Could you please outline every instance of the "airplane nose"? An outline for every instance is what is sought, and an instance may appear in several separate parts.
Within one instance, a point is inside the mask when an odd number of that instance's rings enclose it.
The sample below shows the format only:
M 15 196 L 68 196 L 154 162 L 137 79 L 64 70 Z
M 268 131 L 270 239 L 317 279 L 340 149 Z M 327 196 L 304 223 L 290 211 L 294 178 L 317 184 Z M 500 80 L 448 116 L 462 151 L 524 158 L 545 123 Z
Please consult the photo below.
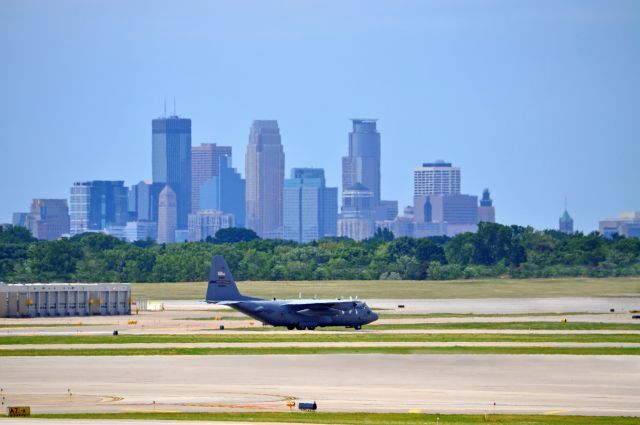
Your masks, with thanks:
M 373 315 L 372 321 L 371 319 L 372 322 L 378 320 L 378 316 L 379 317 L 377 313 L 372 312 L 372 317 Z

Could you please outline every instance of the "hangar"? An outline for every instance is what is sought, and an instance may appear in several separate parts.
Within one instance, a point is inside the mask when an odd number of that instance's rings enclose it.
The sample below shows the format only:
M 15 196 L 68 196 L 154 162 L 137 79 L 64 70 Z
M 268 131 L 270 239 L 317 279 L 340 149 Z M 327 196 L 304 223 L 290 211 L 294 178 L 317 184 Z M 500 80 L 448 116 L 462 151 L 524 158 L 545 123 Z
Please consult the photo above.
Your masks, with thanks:
M 8 284 L 0 283 L 0 317 L 48 317 L 102 315 L 125 315 L 130 314 L 131 296 L 130 284 L 103 283 L 97 284 L 72 284 L 56 283 L 44 284 L 40 283 L 26 284 Z

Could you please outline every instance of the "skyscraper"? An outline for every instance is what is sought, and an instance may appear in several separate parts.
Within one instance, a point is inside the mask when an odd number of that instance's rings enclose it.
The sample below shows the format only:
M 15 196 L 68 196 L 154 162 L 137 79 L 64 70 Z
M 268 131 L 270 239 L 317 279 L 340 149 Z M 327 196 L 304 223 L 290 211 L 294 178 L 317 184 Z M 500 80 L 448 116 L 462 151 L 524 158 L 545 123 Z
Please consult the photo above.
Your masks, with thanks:
M 103 230 L 110 226 L 116 226 L 121 227 L 125 226 L 128 219 L 128 190 L 124 185 L 124 181 L 89 181 L 85 182 L 75 182 L 70 191 L 71 236 L 88 231 L 98 231 Z
M 14 212 L 12 215 L 12 224 L 13 226 L 17 226 L 26 227 L 27 225 L 27 218 L 29 214 L 28 212 Z
M 223 228 L 235 227 L 233 214 L 226 214 L 220 211 L 210 210 L 202 210 L 197 213 L 189 215 L 188 241 L 200 241 L 205 239 L 208 237 L 214 237 L 217 231 Z
M 381 147 L 380 134 L 377 130 L 376 125 L 376 119 L 352 119 L 353 128 L 349 135 L 349 155 L 342 158 L 342 187 L 344 191 L 358 183 L 364 186 L 373 193 L 373 208 L 380 204 L 381 194 L 380 195 L 381 177 L 381 172 L 380 168 L 381 158 Z
M 191 121 L 174 115 L 167 118 L 160 118 L 152 120 L 152 166 L 153 182 L 169 185 L 175 194 L 177 211 L 177 223 L 178 229 L 187 229 L 188 215 L 191 211 L 191 170 Z
M 337 206 L 337 188 L 326 188 L 324 170 L 312 168 L 293 168 L 291 172 L 291 178 L 284 181 L 284 208 L 283 217 L 284 223 L 283 238 L 303 243 L 321 239 L 330 236 L 336 236 Z
M 573 220 L 569 214 L 567 210 L 567 206 L 566 197 L 565 200 L 565 208 L 563 213 L 559 220 L 559 231 L 568 234 L 572 234 L 574 230 L 573 227 L 574 223 Z
M 175 193 L 169 185 L 166 185 L 159 195 L 158 217 L 157 232 L 157 243 L 172 243 L 176 241 L 177 219 L 177 198 Z
M 343 203 L 341 212 L 337 224 L 337 232 L 338 236 L 347 237 L 356 240 L 362 240 L 373 236 L 375 230 L 374 221 L 374 211 L 373 207 L 374 201 L 374 193 L 362 184 L 356 183 L 355 185 L 343 190 L 342 201 Z
M 150 221 L 157 222 L 158 214 L 159 195 L 166 185 L 162 183 L 153 183 L 146 181 L 141 181 L 137 184 L 130 187 L 129 194 L 129 219 L 132 221 Z
M 610 239 L 616 236 L 619 236 L 640 238 L 640 211 L 634 212 L 624 212 L 620 214 L 618 218 L 599 221 L 599 232 L 605 237 Z
M 26 224 L 34 237 L 44 240 L 54 240 L 69 232 L 69 211 L 66 199 L 33 199 L 31 205 L 30 212 L 26 220 Z
M 492 198 L 491 200 L 489 189 L 485 188 L 483 191 L 482 197 L 480 201 L 480 205 L 478 208 L 478 222 L 484 222 L 495 223 L 495 208 L 492 204 Z
M 200 206 L 201 210 L 216 210 L 234 215 L 234 227 L 245 227 L 245 196 L 246 182 L 231 164 L 231 156 L 222 155 L 219 159 L 220 164 L 219 169 L 219 176 L 214 176 L 203 183 L 200 187 Z
M 192 195 L 191 200 L 193 213 L 205 208 L 200 205 L 200 189 L 203 184 L 214 176 L 220 176 L 220 156 L 226 156 L 231 158 L 232 152 L 232 148 L 228 146 L 218 146 L 215 144 L 202 144 L 199 146 L 193 147 L 191 155 L 192 159 Z
M 421 167 L 417 167 L 414 171 L 414 196 L 433 195 L 441 195 L 460 194 L 461 180 L 460 167 L 452 167 L 452 164 L 440 160 L 433 163 L 424 163 Z
M 276 238 L 282 236 L 283 210 L 283 189 L 285 156 L 281 142 L 281 138 L 277 122 L 273 120 L 255 120 L 251 126 L 245 160 L 246 194 L 246 226 L 255 231 L 262 238 Z

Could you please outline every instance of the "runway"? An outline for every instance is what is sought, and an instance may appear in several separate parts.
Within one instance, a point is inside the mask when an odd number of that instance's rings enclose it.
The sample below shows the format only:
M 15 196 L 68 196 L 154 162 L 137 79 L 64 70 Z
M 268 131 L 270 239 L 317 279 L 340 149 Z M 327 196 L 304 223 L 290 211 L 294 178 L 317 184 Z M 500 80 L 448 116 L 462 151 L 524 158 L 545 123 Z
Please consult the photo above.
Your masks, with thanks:
M 284 411 L 288 400 L 316 401 L 321 411 L 406 412 L 413 409 L 435 413 L 560 413 L 586 415 L 640 415 L 640 363 L 635 356 L 445 355 L 344 355 L 181 356 L 101 357 L 0 357 L 3 390 L 7 405 L 31 405 L 33 413 L 151 411 L 155 410 L 184 411 L 249 410 Z

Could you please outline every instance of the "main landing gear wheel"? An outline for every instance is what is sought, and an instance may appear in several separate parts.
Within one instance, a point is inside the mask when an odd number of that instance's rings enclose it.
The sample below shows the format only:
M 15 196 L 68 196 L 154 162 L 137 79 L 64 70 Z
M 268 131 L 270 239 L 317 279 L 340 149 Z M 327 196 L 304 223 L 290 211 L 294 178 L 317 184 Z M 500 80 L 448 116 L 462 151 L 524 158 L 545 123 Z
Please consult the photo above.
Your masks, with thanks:
M 296 328 L 298 330 L 303 330 L 306 328 L 303 326 L 297 325 Z
M 295 327 L 292 325 L 287 325 L 287 329 L 289 330 L 293 330 Z
M 315 326 L 311 326 L 307 328 L 307 329 L 312 331 L 315 330 Z
M 354 329 L 357 330 L 361 330 L 362 328 L 362 326 L 361 325 L 358 325 L 354 326 Z

